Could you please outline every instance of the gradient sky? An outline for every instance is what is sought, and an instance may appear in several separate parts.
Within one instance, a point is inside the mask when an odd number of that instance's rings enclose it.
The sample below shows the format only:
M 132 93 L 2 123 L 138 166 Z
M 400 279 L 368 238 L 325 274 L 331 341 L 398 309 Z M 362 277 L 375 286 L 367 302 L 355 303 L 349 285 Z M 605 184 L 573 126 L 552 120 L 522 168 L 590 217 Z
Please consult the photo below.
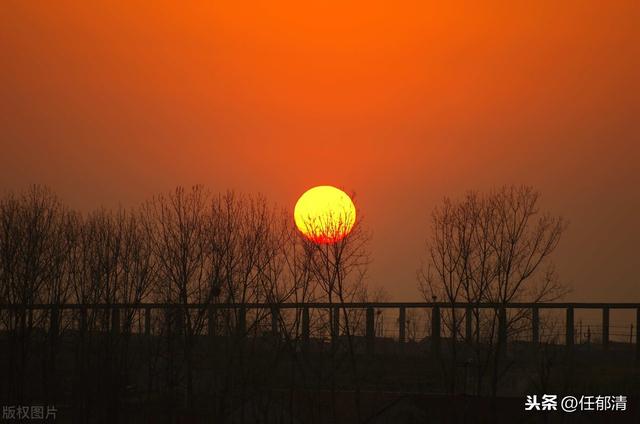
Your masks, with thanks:
M 321 2 L 317 4 L 236 2 L 186 6 L 180 2 L 123 2 L 118 6 L 99 2 L 29 1 L 3 1 L 0 13 L 0 190 L 20 189 L 33 182 L 51 186 L 69 205 L 87 210 L 98 206 L 134 205 L 175 185 L 201 183 L 212 189 L 260 193 L 292 211 L 297 196 L 312 185 L 331 184 L 356 192 L 359 208 L 373 234 L 370 284 L 384 286 L 394 300 L 417 300 L 416 279 L 431 210 L 446 195 L 459 196 L 469 189 L 485 190 L 504 184 L 531 184 L 543 193 L 543 207 L 571 221 L 555 257 L 560 278 L 575 289 L 568 300 L 639 301 L 638 242 L 640 235 L 640 2 L 515 2 L 507 7 L 463 4 L 426 6 L 421 2 Z

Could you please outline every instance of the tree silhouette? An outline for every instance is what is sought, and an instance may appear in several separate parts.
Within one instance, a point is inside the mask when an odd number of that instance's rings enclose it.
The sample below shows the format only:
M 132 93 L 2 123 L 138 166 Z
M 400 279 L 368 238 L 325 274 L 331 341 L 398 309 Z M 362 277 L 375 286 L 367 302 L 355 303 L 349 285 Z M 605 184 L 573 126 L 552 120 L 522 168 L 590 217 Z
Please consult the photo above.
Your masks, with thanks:
M 466 321 L 476 324 L 471 333 L 474 340 L 474 353 L 477 368 L 476 393 L 482 393 L 484 379 L 491 364 L 490 389 L 495 397 L 499 378 L 504 369 L 503 353 L 506 346 L 505 334 L 518 332 L 529 316 L 527 309 L 508 316 L 505 308 L 510 302 L 519 301 L 539 302 L 553 300 L 567 292 L 555 277 L 549 257 L 556 248 L 566 224 L 564 219 L 539 211 L 539 193 L 528 186 L 500 188 L 485 195 L 469 192 L 464 199 L 456 201 L 446 198 L 432 214 L 432 234 L 427 243 L 427 259 L 418 274 L 420 290 L 428 301 L 437 298 L 451 304 L 448 313 L 443 316 L 451 335 L 451 351 L 448 373 L 449 391 L 455 391 L 457 358 L 457 340 L 461 333 L 462 320 L 453 304 L 457 302 L 476 304 L 487 302 L 501 305 L 493 310 L 472 308 L 473 319 Z

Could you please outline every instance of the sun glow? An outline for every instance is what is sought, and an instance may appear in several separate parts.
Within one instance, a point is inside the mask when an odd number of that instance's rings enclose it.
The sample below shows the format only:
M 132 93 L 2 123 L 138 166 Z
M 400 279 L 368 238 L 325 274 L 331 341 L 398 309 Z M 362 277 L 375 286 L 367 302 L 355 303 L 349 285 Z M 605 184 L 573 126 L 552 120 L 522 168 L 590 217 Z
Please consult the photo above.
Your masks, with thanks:
M 356 209 L 350 197 L 343 191 L 331 186 L 317 186 L 306 191 L 297 201 L 294 211 L 294 220 L 297 227 L 304 236 L 311 241 L 320 244 L 330 244 L 341 240 L 351 232 L 355 223 L 356 215 Z

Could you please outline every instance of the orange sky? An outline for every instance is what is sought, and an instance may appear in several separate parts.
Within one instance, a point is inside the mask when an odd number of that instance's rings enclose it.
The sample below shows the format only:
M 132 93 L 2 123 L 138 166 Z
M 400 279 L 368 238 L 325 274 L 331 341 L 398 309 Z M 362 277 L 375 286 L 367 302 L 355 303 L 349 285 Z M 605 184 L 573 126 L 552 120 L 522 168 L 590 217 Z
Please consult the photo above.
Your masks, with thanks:
M 561 278 L 574 287 L 573 300 L 628 301 L 640 298 L 640 282 L 637 275 L 640 204 L 640 53 L 640 2 L 538 2 L 517 6 L 458 5 L 425 6 L 423 2 L 322 2 L 312 7 L 303 2 L 232 2 L 185 7 L 178 3 L 123 2 L 117 7 L 88 2 L 5 2 L 0 12 L 0 189 L 19 189 L 32 182 L 48 184 L 74 207 L 133 205 L 176 184 L 202 183 L 214 190 L 258 191 L 291 210 L 298 195 L 314 184 L 333 184 L 356 192 L 360 209 L 373 233 L 371 283 L 384 286 L 396 300 L 416 300 L 415 272 L 420 261 L 430 211 L 442 197 L 505 184 L 533 184 L 543 193 L 544 207 L 569 219 L 571 224 L 555 257 Z

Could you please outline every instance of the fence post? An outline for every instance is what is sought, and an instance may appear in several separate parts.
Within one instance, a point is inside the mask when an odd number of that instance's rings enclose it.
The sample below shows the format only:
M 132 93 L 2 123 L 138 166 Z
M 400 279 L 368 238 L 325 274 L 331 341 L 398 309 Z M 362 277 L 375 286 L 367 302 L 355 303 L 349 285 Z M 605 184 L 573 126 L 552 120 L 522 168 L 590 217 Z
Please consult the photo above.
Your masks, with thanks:
M 406 308 L 402 305 L 399 309 L 399 343 L 404 343 L 406 340 Z
M 114 307 L 112 310 L 112 332 L 114 336 L 119 334 L 120 330 L 120 311 L 119 307 Z
M 145 333 L 144 333 L 147 339 L 149 339 L 151 334 L 151 308 L 149 307 L 145 307 Z
M 336 343 L 338 339 L 339 335 L 340 327 L 340 307 L 333 307 L 331 310 L 331 332 L 332 342 Z
M 152 363 L 151 359 L 152 353 L 151 326 L 151 309 L 148 305 L 143 309 L 145 309 L 145 322 L 144 337 L 146 350 L 147 368 L 147 397 L 149 397 L 151 392 L 152 378 Z
M 640 308 L 636 308 L 636 339 L 635 343 L 636 353 L 636 360 L 639 364 L 640 362 Z
M 186 319 L 186 315 L 189 311 L 186 306 L 180 305 L 173 310 L 175 314 L 176 323 L 177 327 L 177 331 L 179 335 L 186 335 L 186 329 L 185 325 Z
M 607 350 L 609 346 L 609 307 L 604 307 L 602 310 L 602 340 L 603 350 Z
M 246 332 L 246 309 L 244 305 L 239 308 L 237 312 L 238 314 L 237 318 L 236 333 L 239 336 L 244 336 Z
M 309 346 L 310 332 L 310 322 L 309 307 L 305 306 L 302 311 L 302 334 L 303 348 L 306 352 Z
M 87 313 L 88 315 L 87 309 L 85 306 L 81 306 L 80 311 L 80 332 L 83 338 L 87 330 Z
M 374 354 L 375 334 L 375 328 L 374 307 L 366 307 L 366 348 L 368 354 Z
M 48 393 L 51 394 L 53 390 L 55 378 L 55 360 L 57 347 L 57 343 L 59 332 L 59 314 L 58 305 L 53 305 L 50 314 L 49 343 L 48 370 L 50 381 L 51 382 L 47 385 Z
M 468 344 L 472 344 L 473 333 L 472 329 L 473 321 L 472 322 L 473 314 L 473 310 L 470 306 L 465 309 L 465 340 Z
M 504 306 L 500 306 L 498 310 L 498 333 L 499 341 L 498 345 L 499 349 L 499 354 L 503 356 L 506 352 L 507 342 L 507 318 L 506 309 Z
M 272 305 L 271 310 L 271 331 L 273 336 L 277 336 L 279 331 L 279 316 L 280 312 L 278 307 L 273 307 Z
M 21 337 L 25 337 L 27 330 L 26 326 L 27 324 L 27 310 L 25 305 L 24 304 L 19 307 L 19 308 L 18 312 L 20 325 L 20 331 Z
M 431 343 L 432 353 L 435 357 L 440 355 L 440 330 L 441 324 L 440 307 L 435 305 L 432 309 L 432 314 Z
M 539 308 L 537 307 L 533 307 L 532 310 L 532 343 L 535 345 L 539 344 Z
M 57 305 L 54 305 L 51 310 L 50 313 L 50 328 L 49 332 L 52 343 L 56 339 L 59 333 L 59 310 Z
M 207 309 L 207 333 L 210 339 L 214 339 L 216 331 L 215 324 L 215 310 L 213 305 L 209 305 Z
M 574 311 L 573 307 L 567 307 L 566 312 L 566 347 L 570 350 L 574 343 Z

